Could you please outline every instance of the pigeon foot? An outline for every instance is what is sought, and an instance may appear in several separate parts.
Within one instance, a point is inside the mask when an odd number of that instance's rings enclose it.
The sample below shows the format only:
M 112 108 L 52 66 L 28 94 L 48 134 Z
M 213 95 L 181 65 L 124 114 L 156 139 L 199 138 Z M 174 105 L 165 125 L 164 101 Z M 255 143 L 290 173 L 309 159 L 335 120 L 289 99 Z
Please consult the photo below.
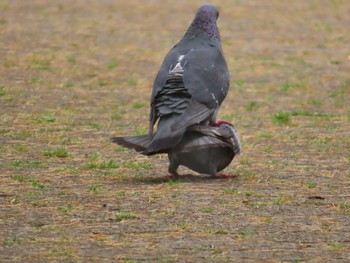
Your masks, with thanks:
M 234 125 L 230 122 L 225 120 L 218 119 L 215 123 L 211 123 L 210 126 L 215 127 L 217 127 L 221 125 L 222 124 L 226 124 L 232 126 Z
M 216 174 L 216 175 L 212 177 L 215 179 L 233 179 L 239 176 L 235 175 L 229 175 L 221 173 L 218 173 L 220 174 Z

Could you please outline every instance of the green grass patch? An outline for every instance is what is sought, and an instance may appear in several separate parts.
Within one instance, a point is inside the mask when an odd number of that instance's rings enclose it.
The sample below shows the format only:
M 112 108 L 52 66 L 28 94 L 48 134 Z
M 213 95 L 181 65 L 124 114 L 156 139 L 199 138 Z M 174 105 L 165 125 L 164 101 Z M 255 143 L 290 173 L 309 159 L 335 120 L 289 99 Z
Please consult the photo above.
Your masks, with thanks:
M 3 245 L 9 247 L 18 246 L 16 245 L 20 244 L 20 239 L 18 237 L 14 237 L 14 238 L 5 239 L 3 242 Z
M 325 145 L 330 143 L 332 139 L 330 138 L 325 138 L 313 137 L 315 138 L 310 138 L 308 141 L 309 144 L 314 145 Z
M 248 111 L 256 111 L 258 109 L 258 105 L 257 102 L 253 101 L 251 102 L 245 106 L 245 109 Z
M 43 152 L 43 155 L 47 157 L 54 157 L 65 158 L 69 156 L 69 154 L 67 150 L 68 149 L 62 148 L 58 149 L 51 150 L 53 149 L 44 150 Z
M 135 78 L 129 78 L 128 80 L 127 78 L 126 84 L 129 86 L 136 86 L 138 84 L 138 80 Z
M 350 202 L 342 202 L 344 203 L 339 203 L 339 206 L 341 210 L 345 211 L 350 210 Z
M 288 61 L 297 65 L 304 66 L 302 67 L 308 68 L 312 68 L 312 64 L 306 61 L 301 57 L 297 55 L 291 55 L 287 57 L 287 61 Z
M 9 4 L 4 2 L 0 2 L 0 10 L 7 10 L 11 7 L 10 6 Z
M 280 196 L 276 197 L 273 201 L 273 204 L 276 205 L 282 205 L 290 203 L 290 198 L 286 196 Z
M 295 111 L 291 111 L 290 114 L 292 116 L 308 116 L 325 117 L 333 117 L 337 115 L 334 114 L 320 113 L 308 111 L 306 110 L 293 110 Z
M 89 188 L 90 191 L 96 194 L 100 193 L 102 189 L 102 186 L 101 185 L 93 184 L 95 185 L 91 185 Z
M 115 69 L 118 65 L 118 63 L 114 60 L 112 60 L 107 66 L 108 69 L 111 70 Z
M 30 182 L 34 188 L 39 188 L 41 189 L 45 187 L 46 186 L 42 183 L 41 183 L 35 179 L 31 178 L 27 178 L 22 175 L 17 174 L 10 177 L 12 178 L 12 179 L 19 182 Z
M 121 197 L 125 197 L 126 195 L 126 191 L 120 191 L 116 193 L 117 195 L 117 196 Z
M 32 133 L 26 131 L 22 131 L 11 135 L 10 137 L 11 137 L 15 139 L 24 139 L 28 138 L 32 136 Z
M 317 187 L 317 183 L 309 181 L 305 182 L 306 186 L 311 189 L 316 188 Z
M 273 124 L 281 126 L 282 125 L 287 125 L 291 123 L 290 116 L 291 114 L 288 112 L 276 112 L 272 117 L 272 122 Z
M 77 61 L 76 56 L 75 54 L 70 54 L 72 55 L 67 56 L 67 61 L 72 64 L 76 64 Z
M 39 131 L 41 133 L 45 133 L 45 132 L 49 133 L 60 132 L 66 132 L 73 131 L 73 129 L 69 128 L 57 128 L 51 127 L 49 128 L 40 128 Z
M 14 144 L 13 147 L 13 149 L 17 151 L 18 152 L 28 152 L 29 150 L 27 146 L 28 145 L 18 144 Z
M 98 153 L 89 154 L 85 154 L 85 157 L 90 159 L 91 161 L 95 161 L 99 159 L 101 158 L 99 157 L 101 157 L 99 153 L 97 152 Z
M 40 189 L 44 188 L 44 184 L 41 183 L 34 179 L 30 178 L 29 177 L 28 182 L 30 182 L 34 188 L 40 188 Z
M 281 90 L 286 92 L 291 89 L 296 88 L 306 88 L 306 83 L 304 82 L 287 82 L 282 85 Z
M 64 85 L 65 88 L 73 89 L 75 86 L 75 84 L 71 82 L 68 82 L 64 83 Z
M 273 151 L 273 150 L 272 146 L 268 146 L 264 149 L 262 150 L 266 153 L 272 153 Z
M 238 237 L 243 239 L 248 237 L 249 235 L 247 232 L 239 231 L 237 234 Z
M 146 169 L 151 169 L 155 166 L 152 163 L 144 162 L 131 161 L 123 163 L 122 167 L 129 168 L 139 171 L 140 170 Z
M 108 82 L 100 82 L 99 81 L 98 86 L 103 87 L 108 85 Z
M 38 85 L 43 83 L 43 80 L 41 78 L 37 77 L 32 77 L 30 83 L 34 85 Z
M 10 166 L 20 168 L 42 168 L 44 167 L 42 162 L 38 161 L 29 161 L 15 160 L 13 161 L 7 162 L 0 164 L 0 166 Z
M 63 136 L 65 137 L 61 137 L 61 139 L 59 143 L 63 145 L 75 145 L 79 143 L 80 141 L 81 143 L 81 139 L 77 137 L 67 137 Z
M 99 169 L 113 169 L 121 167 L 119 166 L 121 165 L 117 162 L 113 160 L 108 161 L 110 162 L 104 162 L 106 161 L 101 162 L 98 166 Z
M 323 102 L 319 100 L 312 98 L 310 99 L 309 99 L 305 102 L 308 104 L 313 106 L 318 107 L 322 106 Z
M 0 135 L 2 135 L 10 132 L 10 130 L 1 129 L 0 131 Z
M 269 132 L 260 132 L 258 136 L 260 137 L 258 138 L 265 138 L 269 139 L 273 138 L 273 134 Z
M 242 116 L 237 113 L 233 113 L 229 114 L 225 114 L 221 116 L 223 117 L 219 118 L 225 120 L 229 121 L 234 122 L 233 120 L 237 120 L 238 121 L 242 119 Z M 236 125 L 235 126 L 236 128 Z
M 6 92 L 6 88 L 4 86 L 0 86 L 0 96 L 5 96 Z
M 48 123 L 52 123 L 56 121 L 56 118 L 52 115 L 44 115 L 46 116 L 42 116 L 38 118 L 35 119 L 40 123 L 46 124 Z
M 41 58 L 37 57 L 39 56 L 33 56 L 32 60 L 33 66 L 33 67 L 35 70 L 44 71 L 48 71 L 52 72 L 53 70 L 51 66 L 51 62 L 49 59 Z
M 135 133 L 137 136 L 142 135 L 148 134 L 148 128 L 145 127 L 141 128 L 143 127 L 139 127 L 135 128 Z
M 111 119 L 114 120 L 121 120 L 123 118 L 122 115 L 123 114 L 115 113 L 113 115 L 112 113 Z
M 256 195 L 253 192 L 247 191 L 242 192 L 235 189 L 226 189 L 222 192 L 227 195 L 233 195 L 246 196 L 248 197 Z
M 86 165 L 85 164 L 85 168 L 90 169 L 114 169 L 122 167 L 120 163 L 113 160 L 107 161 L 109 162 L 103 161 L 98 163 L 93 160 Z
M 124 211 L 119 211 L 115 213 L 115 218 L 117 221 L 121 221 L 127 219 L 136 219 L 137 217 L 136 215 L 130 212 Z
M 199 210 L 199 211 L 203 213 L 212 213 L 214 210 L 214 208 L 210 207 L 204 207 Z
M 233 86 L 235 86 L 239 88 L 242 88 L 245 84 L 246 82 L 243 80 L 238 80 L 234 82 L 233 81 Z
M 70 212 L 74 209 L 73 205 L 69 204 L 66 206 L 60 206 L 56 209 L 59 211 L 66 214 Z
M 329 243 L 327 249 L 330 250 L 335 251 L 344 250 L 345 248 L 345 246 L 335 241 L 331 241 L 333 242 Z
M 141 102 L 134 102 L 132 105 L 133 108 L 135 109 L 139 109 L 145 107 L 145 104 Z
M 166 185 L 170 188 L 174 188 L 179 186 L 180 185 L 180 181 L 178 180 L 170 180 L 166 182 Z
M 343 98 L 345 94 L 345 89 L 341 87 L 342 88 L 335 89 L 328 92 L 328 95 L 332 98 L 339 97 Z
M 104 127 L 102 125 L 95 123 L 88 123 L 90 124 L 86 124 L 93 129 L 97 130 L 95 131 L 99 131 Z
M 331 33 L 333 31 L 333 27 L 332 24 L 324 23 L 314 23 L 313 26 L 316 31 L 323 33 Z
M 10 177 L 14 180 L 21 182 L 26 181 L 26 178 L 22 175 L 20 175 L 16 174 L 18 175 L 13 175 Z
M 235 189 L 224 189 L 223 192 L 225 195 L 232 195 L 237 194 L 238 191 Z

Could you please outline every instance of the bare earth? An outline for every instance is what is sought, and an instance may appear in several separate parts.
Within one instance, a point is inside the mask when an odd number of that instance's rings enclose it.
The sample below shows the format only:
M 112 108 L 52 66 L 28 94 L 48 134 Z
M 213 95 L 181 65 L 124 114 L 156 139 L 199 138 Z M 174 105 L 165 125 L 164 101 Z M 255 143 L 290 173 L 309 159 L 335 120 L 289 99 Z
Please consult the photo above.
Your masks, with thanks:
M 218 117 L 234 122 L 243 143 L 243 152 L 224 172 L 239 176 L 231 180 L 215 180 L 182 168 L 183 178 L 176 182 L 163 182 L 162 177 L 167 174 L 167 157 L 163 155 L 148 158 L 110 143 L 109 137 L 147 133 L 149 100 L 154 78 L 166 53 L 183 35 L 202 1 L 169 0 L 135 1 L 118 0 L 88 1 L 0 0 L 0 262 L 299 262 L 350 262 L 350 9 L 350 1 L 346 0 L 228 0 L 214 1 L 221 9 L 219 24 L 224 50 L 231 74 L 231 88 Z

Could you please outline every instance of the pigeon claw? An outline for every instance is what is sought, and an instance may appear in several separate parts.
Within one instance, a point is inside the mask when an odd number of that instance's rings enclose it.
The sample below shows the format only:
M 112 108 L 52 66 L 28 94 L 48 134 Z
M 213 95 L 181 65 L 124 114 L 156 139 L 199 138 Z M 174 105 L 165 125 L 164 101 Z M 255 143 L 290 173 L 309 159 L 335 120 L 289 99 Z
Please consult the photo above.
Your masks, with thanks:
M 226 124 L 232 126 L 234 125 L 230 122 L 225 120 L 218 119 L 220 120 L 218 120 L 214 123 L 211 123 L 210 126 L 215 127 L 217 127 L 221 125 L 222 124 Z
M 216 179 L 233 179 L 237 177 L 237 175 L 229 175 L 221 173 L 217 174 L 213 177 Z
M 170 175 L 166 175 L 164 178 L 165 181 L 178 180 L 179 179 L 179 175 L 177 174 L 168 174 Z

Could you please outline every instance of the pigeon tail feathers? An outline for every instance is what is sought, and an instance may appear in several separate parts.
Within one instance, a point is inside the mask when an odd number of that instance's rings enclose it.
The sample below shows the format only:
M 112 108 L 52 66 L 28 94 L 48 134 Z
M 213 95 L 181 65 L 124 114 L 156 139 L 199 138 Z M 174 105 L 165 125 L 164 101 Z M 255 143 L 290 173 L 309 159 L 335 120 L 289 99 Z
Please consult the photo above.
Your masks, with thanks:
M 140 136 L 121 137 L 117 137 L 111 138 L 112 142 L 124 147 L 133 149 L 137 151 L 138 152 L 144 153 L 147 147 L 150 143 L 151 141 L 151 137 L 148 135 L 142 135 Z
M 181 129 L 177 129 L 176 131 L 172 131 L 171 128 L 172 124 L 174 121 L 174 116 L 172 115 L 168 115 L 160 118 L 156 132 L 152 139 L 151 143 L 150 144 L 145 151 L 147 155 L 150 155 L 158 153 L 165 153 L 169 151 L 169 149 L 174 148 L 181 140 L 186 130 L 186 127 Z

